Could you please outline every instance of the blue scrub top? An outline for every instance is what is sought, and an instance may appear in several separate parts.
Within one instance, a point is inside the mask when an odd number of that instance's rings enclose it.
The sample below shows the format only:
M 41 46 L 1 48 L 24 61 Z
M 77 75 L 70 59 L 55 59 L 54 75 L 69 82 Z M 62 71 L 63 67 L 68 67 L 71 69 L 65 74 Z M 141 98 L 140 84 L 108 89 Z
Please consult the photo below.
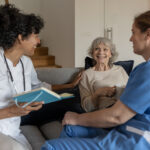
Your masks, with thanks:
M 126 87 L 123 93 L 120 98 L 120 99 L 124 104 L 137 113 L 135 117 L 134 117 L 125 124 L 126 125 L 132 125 L 135 127 L 140 128 L 138 129 L 149 130 L 150 132 L 150 61 L 146 62 L 145 62 L 137 66 L 132 72 L 129 79 Z

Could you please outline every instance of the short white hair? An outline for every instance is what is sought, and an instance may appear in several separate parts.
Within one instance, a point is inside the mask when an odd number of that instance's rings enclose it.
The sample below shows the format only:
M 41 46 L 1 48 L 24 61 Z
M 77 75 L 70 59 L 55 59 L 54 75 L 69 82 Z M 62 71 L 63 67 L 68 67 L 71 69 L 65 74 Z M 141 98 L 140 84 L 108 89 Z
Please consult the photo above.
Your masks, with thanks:
M 116 50 L 115 45 L 111 42 L 112 41 L 107 38 L 103 37 L 96 37 L 98 38 L 94 39 L 91 45 L 88 50 L 88 54 L 92 57 L 93 57 L 93 53 L 94 49 L 98 47 L 98 45 L 102 43 L 110 48 L 110 49 L 112 56 L 109 61 L 110 66 L 116 59 L 118 55 L 117 51 Z

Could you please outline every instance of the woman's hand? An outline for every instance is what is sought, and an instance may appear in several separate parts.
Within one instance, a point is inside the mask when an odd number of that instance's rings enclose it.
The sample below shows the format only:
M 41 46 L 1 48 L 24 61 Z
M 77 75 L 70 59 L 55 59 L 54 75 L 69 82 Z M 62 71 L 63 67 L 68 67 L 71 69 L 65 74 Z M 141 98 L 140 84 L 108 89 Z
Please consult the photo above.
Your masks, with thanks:
M 62 121 L 62 125 L 69 125 L 67 124 L 73 125 L 77 125 L 77 121 L 79 114 L 78 114 L 74 112 L 67 112 L 64 117 Z
M 95 92 L 96 97 L 102 96 L 111 97 L 115 95 L 116 93 L 116 87 L 115 86 L 113 87 L 105 87 L 97 89 Z
M 34 111 L 38 110 L 42 107 L 43 103 L 44 102 L 34 102 L 30 104 L 24 108 L 21 107 L 22 106 L 26 103 L 20 103 L 20 107 L 17 106 L 15 104 L 9 107 L 8 108 L 8 109 L 10 116 L 23 116 L 28 114 L 32 111 Z
M 77 75 L 73 81 L 73 82 L 67 84 L 53 85 L 52 86 L 52 90 L 56 90 L 54 91 L 58 90 L 70 88 L 74 88 L 77 84 L 78 86 L 78 84 L 80 81 L 81 80 L 83 71 L 81 72 Z
M 82 71 L 79 73 L 78 74 L 75 78 L 71 84 L 73 88 L 74 87 L 79 84 L 80 81 L 82 77 L 83 71 Z

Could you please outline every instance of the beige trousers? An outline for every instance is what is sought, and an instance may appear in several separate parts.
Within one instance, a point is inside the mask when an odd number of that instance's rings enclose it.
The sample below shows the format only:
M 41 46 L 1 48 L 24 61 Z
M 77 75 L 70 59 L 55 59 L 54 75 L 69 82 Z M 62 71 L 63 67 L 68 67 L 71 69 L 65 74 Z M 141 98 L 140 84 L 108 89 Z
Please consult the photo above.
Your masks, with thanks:
M 27 150 L 22 144 L 18 142 L 14 139 L 9 136 L 5 135 L 1 133 L 0 134 L 0 150 Z

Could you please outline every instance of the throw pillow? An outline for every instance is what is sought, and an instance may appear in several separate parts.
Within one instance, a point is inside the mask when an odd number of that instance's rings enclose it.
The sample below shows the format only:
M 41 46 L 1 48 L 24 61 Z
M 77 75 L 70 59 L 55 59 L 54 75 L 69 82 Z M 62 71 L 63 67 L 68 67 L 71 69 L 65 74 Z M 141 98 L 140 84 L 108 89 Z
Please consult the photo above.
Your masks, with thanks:
M 115 65 L 119 65 L 123 67 L 127 73 L 129 75 L 132 70 L 134 63 L 134 61 L 132 60 L 129 60 L 125 61 L 120 61 L 114 62 Z M 89 57 L 86 57 L 85 60 L 85 69 L 88 69 L 89 67 L 93 67 L 94 63 L 94 59 Z

